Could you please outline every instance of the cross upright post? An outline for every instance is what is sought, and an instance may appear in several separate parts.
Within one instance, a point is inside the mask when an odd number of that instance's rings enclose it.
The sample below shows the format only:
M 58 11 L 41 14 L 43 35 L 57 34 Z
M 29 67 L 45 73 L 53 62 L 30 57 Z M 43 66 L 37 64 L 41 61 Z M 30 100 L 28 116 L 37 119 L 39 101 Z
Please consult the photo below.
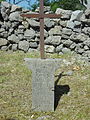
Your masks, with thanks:
M 40 10 L 39 14 L 24 14 L 20 15 L 23 17 L 32 18 L 39 18 L 40 20 L 40 51 L 41 59 L 44 59 L 45 58 L 44 49 L 44 18 L 59 18 L 62 16 L 60 14 L 56 15 L 58 14 L 44 14 L 44 0 L 40 0 Z
M 41 15 L 40 20 L 40 49 L 41 59 L 44 59 L 45 58 L 44 51 L 44 18 L 42 17 L 44 13 L 44 1 L 42 0 L 40 0 L 40 17 Z
M 60 66 L 61 63 L 62 65 L 62 60 L 60 59 L 45 59 L 44 48 L 44 18 L 60 18 L 61 16 L 60 14 L 56 15 L 57 14 L 44 14 L 44 0 L 40 0 L 40 10 L 39 14 L 24 14 L 20 15 L 23 17 L 32 18 L 39 18 L 40 22 L 40 50 L 41 60 L 39 57 L 38 59 L 34 58 L 26 58 L 24 59 L 26 64 L 27 64 L 28 68 L 32 71 L 32 109 L 35 111 L 54 111 L 54 104 L 55 106 L 54 101 L 55 101 L 54 98 L 55 94 L 54 96 L 54 88 L 55 90 L 54 83 L 54 76 L 55 70 L 59 68 Z

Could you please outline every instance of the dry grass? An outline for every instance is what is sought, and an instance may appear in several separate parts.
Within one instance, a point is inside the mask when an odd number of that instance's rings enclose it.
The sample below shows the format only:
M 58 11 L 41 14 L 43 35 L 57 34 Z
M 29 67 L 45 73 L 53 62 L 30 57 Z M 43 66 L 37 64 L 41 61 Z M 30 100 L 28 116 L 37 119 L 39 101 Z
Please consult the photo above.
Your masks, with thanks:
M 58 83 L 58 85 L 65 86 L 63 85 L 68 85 L 70 88 L 70 92 L 67 93 L 69 94 L 62 94 L 61 98 L 55 111 L 56 112 L 33 112 L 31 108 L 31 92 L 32 94 L 31 87 L 31 73 L 25 65 L 23 59 L 26 57 L 39 57 L 39 54 L 37 53 L 26 53 L 26 54 L 22 52 L 8 53 L 0 51 L 0 120 L 34 120 L 40 116 L 44 116 L 48 115 L 52 117 L 46 119 L 49 120 L 89 120 L 90 118 L 90 67 L 89 65 L 85 66 L 79 62 L 75 61 L 74 63 L 70 65 L 64 66 L 60 69 L 57 72 L 57 74 L 63 71 L 66 72 L 69 70 L 71 70 L 73 71 L 73 75 L 72 76 L 62 75 Z M 69 55 L 60 56 L 53 54 L 55 55 L 48 55 L 46 56 L 57 58 L 55 57 L 62 58 L 67 58 L 70 62 L 73 56 Z

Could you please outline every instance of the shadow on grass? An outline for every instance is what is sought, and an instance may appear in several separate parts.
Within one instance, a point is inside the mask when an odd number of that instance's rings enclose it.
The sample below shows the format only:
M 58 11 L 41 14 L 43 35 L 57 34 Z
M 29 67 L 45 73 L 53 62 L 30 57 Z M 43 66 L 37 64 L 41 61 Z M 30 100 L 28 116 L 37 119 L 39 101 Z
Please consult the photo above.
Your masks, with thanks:
M 55 81 L 55 85 L 54 98 L 55 99 L 54 104 L 54 109 L 56 110 L 57 107 L 61 97 L 65 94 L 67 94 L 70 90 L 70 89 L 69 85 L 57 85 L 59 81 L 62 76 L 67 76 L 62 74 L 64 73 L 60 73 L 58 76 L 57 80 Z

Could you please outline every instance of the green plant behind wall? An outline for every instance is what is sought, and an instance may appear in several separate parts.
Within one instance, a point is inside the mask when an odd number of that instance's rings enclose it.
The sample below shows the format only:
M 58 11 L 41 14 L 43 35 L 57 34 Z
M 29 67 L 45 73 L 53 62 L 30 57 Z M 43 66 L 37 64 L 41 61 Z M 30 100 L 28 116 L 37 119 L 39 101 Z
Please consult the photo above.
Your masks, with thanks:
M 85 8 L 80 2 L 79 0 L 56 0 L 58 1 L 52 0 L 51 5 L 50 3 L 51 9 L 51 10 L 55 12 L 57 8 L 61 8 L 67 10 L 79 10 L 77 9 L 81 10 L 84 10 Z

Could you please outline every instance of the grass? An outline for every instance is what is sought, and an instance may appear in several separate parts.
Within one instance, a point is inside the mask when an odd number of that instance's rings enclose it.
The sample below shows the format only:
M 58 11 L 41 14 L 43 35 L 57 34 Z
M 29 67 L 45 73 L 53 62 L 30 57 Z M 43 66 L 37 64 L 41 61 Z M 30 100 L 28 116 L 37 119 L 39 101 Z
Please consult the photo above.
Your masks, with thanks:
M 63 71 L 64 71 L 64 73 L 72 69 L 73 73 L 71 76 L 67 75 L 62 75 L 58 83 L 58 85 L 63 85 L 61 86 L 68 85 L 70 88 L 70 92 L 69 90 L 68 94 L 63 94 L 61 97 L 55 112 L 36 112 L 32 111 L 31 106 L 31 92 L 32 94 L 31 85 L 31 72 L 26 66 L 23 59 L 26 57 L 30 57 L 32 58 L 36 57 L 37 58 L 41 56 L 37 53 L 33 53 L 13 52 L 15 53 L 4 52 L 0 51 L 0 120 L 35 120 L 39 117 L 41 116 L 45 116 L 49 115 L 51 117 L 46 119 L 47 120 L 89 120 L 90 118 L 90 67 L 89 63 L 86 67 L 81 61 L 74 60 L 75 61 L 71 64 L 67 65 L 63 65 L 56 73 L 57 74 Z M 50 58 L 62 58 L 66 59 L 71 62 L 72 62 L 74 58 L 74 55 L 72 55 L 68 54 L 60 56 L 56 54 L 51 55 L 49 54 L 45 55 Z M 57 79 L 57 77 L 54 78 Z

